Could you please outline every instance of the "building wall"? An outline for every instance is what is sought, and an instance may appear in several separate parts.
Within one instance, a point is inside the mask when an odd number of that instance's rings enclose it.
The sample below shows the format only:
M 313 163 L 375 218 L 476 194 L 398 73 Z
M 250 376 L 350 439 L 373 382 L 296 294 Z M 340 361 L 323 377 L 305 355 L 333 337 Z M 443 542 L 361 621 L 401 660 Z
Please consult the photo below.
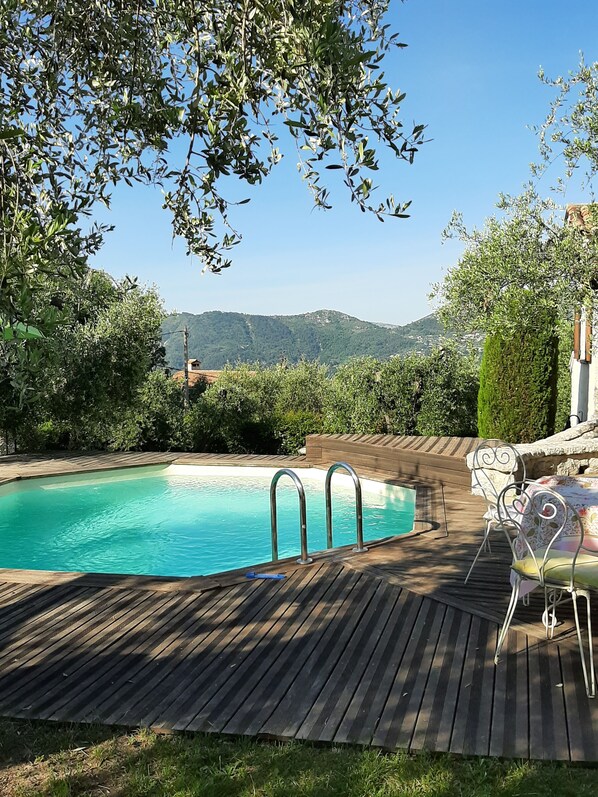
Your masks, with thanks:
M 591 362 L 588 368 L 589 372 L 588 379 L 588 420 L 598 417 L 598 312 L 594 312 L 592 328 Z

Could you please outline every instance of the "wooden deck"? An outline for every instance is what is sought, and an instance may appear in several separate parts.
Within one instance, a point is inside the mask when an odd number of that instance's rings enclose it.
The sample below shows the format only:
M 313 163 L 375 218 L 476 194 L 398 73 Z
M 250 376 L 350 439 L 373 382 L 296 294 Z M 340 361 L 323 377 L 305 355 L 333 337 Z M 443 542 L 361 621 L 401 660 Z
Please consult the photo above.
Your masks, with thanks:
M 11 570 L 0 573 L 0 715 L 100 723 L 368 745 L 389 749 L 448 751 L 452 753 L 598 762 L 598 702 L 586 698 L 578 652 L 570 637 L 570 621 L 565 612 L 560 640 L 546 643 L 539 618 L 544 603 L 535 596 L 519 613 L 498 668 L 492 657 L 509 593 L 507 554 L 498 537 L 492 556 L 481 559 L 468 586 L 462 582 L 481 537 L 481 503 L 457 484 L 442 486 L 450 536 L 444 537 L 441 521 L 407 537 L 382 544 L 359 556 L 346 550 L 308 566 L 280 565 L 287 577 L 281 581 L 246 581 L 239 572 L 226 577 L 160 580 L 72 575 L 60 579 Z M 22 475 L 40 475 L 42 462 L 17 463 Z M 431 499 L 427 511 L 440 512 L 440 505 Z M 82 464 L 69 457 L 65 469 Z
M 0 457 L 0 484 L 13 480 L 101 471 L 115 469 L 159 465 L 167 465 L 175 462 L 185 464 L 251 466 L 278 467 L 294 466 L 311 467 L 304 456 L 292 456 L 205 454 L 161 452 L 113 453 L 102 452 L 82 455 L 57 453 L 50 457 L 46 456 L 21 454 Z

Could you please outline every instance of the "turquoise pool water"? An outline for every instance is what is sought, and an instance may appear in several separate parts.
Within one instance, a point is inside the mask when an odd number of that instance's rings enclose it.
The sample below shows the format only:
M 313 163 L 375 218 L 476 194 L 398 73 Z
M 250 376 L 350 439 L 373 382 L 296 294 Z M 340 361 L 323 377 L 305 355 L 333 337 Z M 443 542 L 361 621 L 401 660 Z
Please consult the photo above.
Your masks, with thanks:
M 108 477 L 42 479 L 0 488 L 0 567 L 48 570 L 186 576 L 213 573 L 266 561 L 271 558 L 269 489 L 271 474 L 249 474 L 239 467 L 240 474 L 221 476 L 174 473 L 169 469 L 132 476 L 130 472 Z M 415 493 L 407 490 L 380 495 L 364 488 L 364 538 L 375 539 L 412 530 Z M 290 480 L 282 479 L 278 487 L 279 557 L 299 554 L 298 498 Z M 334 546 L 355 542 L 355 517 L 352 490 L 333 481 Z M 307 501 L 309 551 L 317 551 L 326 547 L 323 483 L 304 478 Z

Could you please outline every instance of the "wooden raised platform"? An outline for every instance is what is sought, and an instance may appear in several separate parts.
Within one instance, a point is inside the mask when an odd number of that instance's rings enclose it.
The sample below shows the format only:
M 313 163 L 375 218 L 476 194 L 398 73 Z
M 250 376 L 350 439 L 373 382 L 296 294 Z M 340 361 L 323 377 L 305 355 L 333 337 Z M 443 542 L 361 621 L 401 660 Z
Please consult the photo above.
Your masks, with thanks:
M 544 641 L 540 596 L 532 596 L 529 607 L 519 610 L 500 665 L 494 667 L 493 652 L 509 593 L 507 550 L 498 536 L 493 555 L 482 557 L 469 585 L 462 582 L 481 538 L 483 504 L 456 483 L 442 486 L 450 536 L 444 537 L 441 522 L 423 525 L 421 531 L 377 545 L 359 556 L 346 549 L 304 567 L 286 563 L 272 568 L 287 573 L 283 581 L 246 581 L 242 573 L 201 579 L 159 580 L 83 575 L 27 577 L 27 571 L 0 572 L 0 714 L 7 716 L 107 723 L 341 743 L 371 744 L 386 749 L 403 749 L 579 761 L 598 761 L 598 702 L 586 697 L 577 649 L 570 638 L 571 626 L 566 613 L 559 641 Z M 428 494 L 429 519 L 441 510 L 433 484 L 420 471 L 419 480 L 404 478 Z M 17 462 L 21 476 L 42 475 L 43 461 Z M 136 465 L 170 460 L 168 455 L 133 455 Z M 98 458 L 95 464 L 107 467 L 126 460 L 128 455 L 113 455 L 119 459 Z M 81 469 L 82 460 L 67 457 L 63 467 Z M 393 480 L 393 473 L 377 471 L 379 478 Z M 0 480 L 7 473 L 0 460 Z
M 471 482 L 471 475 L 465 463 L 465 456 L 482 441 L 475 438 L 397 436 L 387 435 L 344 435 L 308 435 L 306 442 L 306 455 L 308 460 L 316 465 L 324 465 L 339 461 L 349 461 L 357 471 L 366 470 L 381 471 L 398 479 L 404 478 L 468 488 Z

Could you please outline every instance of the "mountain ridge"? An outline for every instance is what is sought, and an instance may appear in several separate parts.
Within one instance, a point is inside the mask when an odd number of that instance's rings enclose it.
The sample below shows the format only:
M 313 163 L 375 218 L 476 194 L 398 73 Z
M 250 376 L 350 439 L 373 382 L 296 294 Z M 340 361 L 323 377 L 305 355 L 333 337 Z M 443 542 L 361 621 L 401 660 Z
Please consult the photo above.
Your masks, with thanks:
M 369 355 L 384 359 L 394 355 L 428 351 L 446 336 L 437 316 L 433 313 L 406 325 L 390 325 L 365 321 L 338 311 L 324 309 L 296 315 L 259 315 L 213 310 L 199 314 L 179 313 L 168 316 L 163 323 L 163 338 L 168 366 L 181 369 L 183 362 L 182 329 L 187 324 L 189 331 L 189 357 L 199 359 L 204 369 L 221 369 L 228 362 L 260 362 L 265 365 L 272 365 L 284 358 L 293 363 L 304 357 L 310 360 L 317 359 L 333 367 L 355 356 Z

